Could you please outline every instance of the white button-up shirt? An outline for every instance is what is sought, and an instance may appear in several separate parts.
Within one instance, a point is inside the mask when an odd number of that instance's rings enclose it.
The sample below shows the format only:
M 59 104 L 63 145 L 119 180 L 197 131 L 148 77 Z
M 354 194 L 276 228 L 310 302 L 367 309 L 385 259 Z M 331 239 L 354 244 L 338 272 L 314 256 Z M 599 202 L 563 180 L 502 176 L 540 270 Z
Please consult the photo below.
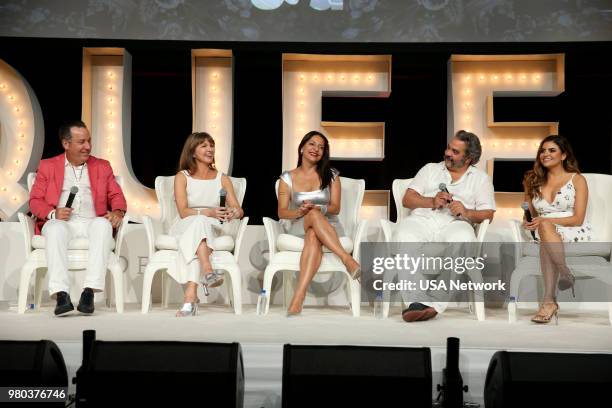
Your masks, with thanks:
M 87 165 L 87 162 L 79 166 L 73 166 L 65 157 L 64 179 L 62 189 L 57 207 L 61 208 L 65 206 L 73 186 L 78 186 L 78 191 L 72 204 L 73 211 L 69 220 L 90 219 L 96 217 Z M 55 209 L 50 213 L 48 218 L 55 218 Z
M 449 193 L 453 194 L 453 199 L 462 202 L 466 209 L 475 210 L 496 210 L 495 206 L 494 189 L 488 175 L 483 171 L 473 166 L 469 166 L 464 174 L 457 181 L 453 182 L 451 175 L 446 166 L 444 161 L 437 163 L 430 163 L 421 168 L 408 187 L 425 197 L 433 197 L 440 191 L 439 184 L 444 183 Z M 434 211 L 430 208 L 416 208 L 410 214 L 421 215 L 429 217 L 436 213 L 445 213 L 452 217 L 448 208 Z

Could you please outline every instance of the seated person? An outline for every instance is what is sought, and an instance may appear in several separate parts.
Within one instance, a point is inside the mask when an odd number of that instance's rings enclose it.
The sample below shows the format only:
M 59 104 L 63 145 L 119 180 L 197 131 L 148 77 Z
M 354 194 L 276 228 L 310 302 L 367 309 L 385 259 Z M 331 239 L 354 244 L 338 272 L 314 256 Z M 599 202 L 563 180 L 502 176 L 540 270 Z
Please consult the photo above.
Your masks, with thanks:
M 575 278 L 566 264 L 563 243 L 570 242 L 587 242 L 592 240 L 592 227 L 586 219 L 586 212 L 588 200 L 588 187 L 585 177 L 581 175 L 577 162 L 570 144 L 564 136 L 552 135 L 545 138 L 540 144 L 533 169 L 526 173 L 524 180 L 525 194 L 531 214 L 538 215 L 530 222 L 524 221 L 524 226 L 527 230 L 536 231 L 536 235 L 541 243 L 540 248 L 541 269 L 544 283 L 544 294 L 541 307 L 531 321 L 538 323 L 549 323 L 553 317 L 557 317 L 559 307 L 556 301 L 556 285 L 560 290 L 573 289 Z
M 403 206 L 412 210 L 409 216 L 402 220 L 397 227 L 393 237 L 394 242 L 476 242 L 473 224 L 478 224 L 487 219 L 492 220 L 495 209 L 494 190 L 488 175 L 475 167 L 481 157 L 481 146 L 478 138 L 475 134 L 461 130 L 449 142 L 444 154 L 444 162 L 430 163 L 421 168 L 406 190 L 402 202 Z M 413 302 L 402 314 L 403 319 L 408 322 L 428 320 L 443 312 L 447 306 L 447 302 Z M 446 191 L 442 191 L 441 187 L 445 187 Z
M 236 198 L 231 179 L 215 168 L 215 142 L 208 133 L 199 132 L 190 134 L 185 142 L 179 161 L 179 171 L 174 178 L 174 191 L 178 216 L 169 232 L 177 238 L 180 256 L 177 257 L 177 271 L 180 283 L 185 284 L 184 303 L 181 309 L 176 312 L 177 318 L 196 315 L 199 302 L 197 295 L 198 281 L 202 284 L 207 295 L 209 287 L 217 287 L 223 283 L 223 276 L 212 270 L 210 259 L 214 246 L 215 237 L 227 229 L 232 229 L 231 220 L 241 218 L 244 214 Z M 220 207 L 220 190 L 226 190 L 226 199 L 228 206 Z
M 116 183 L 113 171 L 108 161 L 91 156 L 91 136 L 85 124 L 80 121 L 68 122 L 60 128 L 59 137 L 65 152 L 57 156 L 41 160 L 31 192 L 29 204 L 32 214 L 37 218 L 36 235 L 41 233 L 46 239 L 45 255 L 47 260 L 49 277 L 49 292 L 56 300 L 55 315 L 63 315 L 74 310 L 69 294 L 68 257 L 68 244 L 71 239 L 80 237 L 89 238 L 88 261 L 84 287 L 77 308 L 82 314 L 92 314 L 94 310 L 94 292 L 103 292 L 109 255 L 112 250 L 112 231 L 120 225 L 127 208 L 126 200 L 119 185 Z M 71 206 L 66 206 L 72 187 L 78 188 Z
M 343 228 L 337 216 L 340 211 L 341 201 L 341 185 L 338 171 L 329 166 L 330 151 L 328 139 L 319 132 L 311 131 L 304 136 L 298 147 L 298 167 L 281 175 L 278 190 L 278 219 L 289 220 L 290 226 L 287 232 L 293 235 L 304 237 L 304 248 L 301 254 L 298 282 L 294 295 L 287 312 L 288 316 L 300 314 L 308 286 L 319 268 L 322 258 L 322 245 L 324 245 L 340 258 L 353 279 L 359 278 L 361 271 L 359 264 L 342 246 L 338 237 L 344 235 Z

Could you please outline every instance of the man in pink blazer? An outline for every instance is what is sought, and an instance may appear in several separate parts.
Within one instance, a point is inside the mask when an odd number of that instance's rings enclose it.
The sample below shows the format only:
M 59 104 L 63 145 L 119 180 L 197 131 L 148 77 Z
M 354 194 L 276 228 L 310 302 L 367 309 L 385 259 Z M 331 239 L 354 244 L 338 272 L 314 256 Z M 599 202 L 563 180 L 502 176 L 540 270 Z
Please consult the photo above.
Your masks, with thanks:
M 69 283 L 67 250 L 69 241 L 76 238 L 88 238 L 88 266 L 83 289 L 77 309 L 82 314 L 91 314 L 94 310 L 94 292 L 103 291 L 109 255 L 112 250 L 112 230 L 120 225 L 127 208 L 126 200 L 120 187 L 116 182 L 109 162 L 90 155 L 91 149 L 91 136 L 85 124 L 80 121 L 71 121 L 60 127 L 59 136 L 66 153 L 40 161 L 36 177 L 30 196 L 30 210 L 36 218 L 36 234 L 42 234 L 46 239 L 46 253 L 49 276 L 49 292 L 56 300 L 55 315 L 62 315 L 74 310 L 69 294 Z M 69 204 L 71 194 L 74 199 Z

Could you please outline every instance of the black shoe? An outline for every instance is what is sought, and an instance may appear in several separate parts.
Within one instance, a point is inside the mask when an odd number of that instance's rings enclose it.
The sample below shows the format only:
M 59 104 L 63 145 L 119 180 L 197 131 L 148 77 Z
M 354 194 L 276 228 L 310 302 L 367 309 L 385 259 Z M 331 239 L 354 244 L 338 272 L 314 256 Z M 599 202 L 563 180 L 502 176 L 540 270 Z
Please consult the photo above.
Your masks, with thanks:
M 56 306 L 54 312 L 55 315 L 58 316 L 63 315 L 74 310 L 74 306 L 71 302 L 69 294 L 65 292 L 61 291 L 56 294 Z
M 403 320 L 407 322 L 424 321 L 431 319 L 437 315 L 437 311 L 432 307 L 426 306 L 421 303 L 415 302 L 416 303 L 411 303 L 409 307 L 402 312 L 402 316 Z
M 77 308 L 78 311 L 84 314 L 92 314 L 94 311 L 94 295 L 93 290 L 89 288 L 85 288 L 82 293 Z

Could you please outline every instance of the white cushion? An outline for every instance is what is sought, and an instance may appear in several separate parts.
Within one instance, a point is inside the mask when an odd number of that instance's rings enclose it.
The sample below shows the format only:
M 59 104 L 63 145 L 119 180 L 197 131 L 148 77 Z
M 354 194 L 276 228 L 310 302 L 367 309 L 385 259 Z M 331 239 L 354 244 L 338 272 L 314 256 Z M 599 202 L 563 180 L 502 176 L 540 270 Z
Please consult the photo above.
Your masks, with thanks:
M 69 241 L 68 250 L 87 250 L 89 247 L 89 240 L 86 238 L 76 238 Z M 32 239 L 32 247 L 35 249 L 44 249 L 46 246 L 46 238 L 42 235 L 34 235 Z M 111 250 L 115 248 L 115 241 L 112 239 Z
M 304 240 L 303 238 L 288 234 L 280 234 L 277 239 L 277 249 L 280 251 L 284 251 L 299 252 L 303 251 L 304 244 Z M 353 248 L 353 241 L 348 237 L 342 236 L 344 237 L 339 237 L 340 242 L 345 251 L 352 254 Z M 323 252 L 331 252 L 327 247 L 323 246 Z
M 599 256 L 606 257 L 610 255 L 611 251 L 611 244 L 606 242 L 585 242 L 583 243 L 579 243 L 572 245 L 565 244 L 564 247 L 566 257 L 573 256 L 571 257 L 590 256 Z M 527 243 L 523 243 L 523 255 L 526 256 L 539 257 L 540 244 L 531 242 Z
M 176 237 L 171 235 L 162 234 L 157 237 L 155 241 L 155 247 L 159 250 L 178 250 L 178 241 Z M 216 237 L 213 242 L 211 248 L 218 251 L 232 251 L 234 247 L 234 241 L 232 237 L 228 235 L 221 235 L 223 236 Z

